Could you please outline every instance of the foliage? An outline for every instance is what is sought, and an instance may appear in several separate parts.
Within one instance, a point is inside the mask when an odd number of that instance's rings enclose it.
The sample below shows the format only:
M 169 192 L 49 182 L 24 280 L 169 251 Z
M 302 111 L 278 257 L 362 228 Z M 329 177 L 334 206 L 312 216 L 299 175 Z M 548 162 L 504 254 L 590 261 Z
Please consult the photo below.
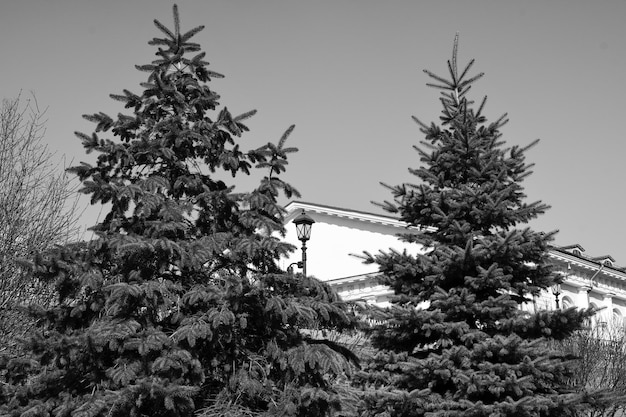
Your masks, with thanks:
M 373 345 L 379 351 L 357 379 L 365 388 L 362 414 L 373 416 L 566 416 L 585 403 L 585 394 L 572 392 L 566 382 L 572 371 L 564 355 L 547 347 L 546 340 L 562 340 L 576 331 L 593 312 L 572 309 L 531 313 L 521 308 L 553 283 L 555 278 L 547 262 L 547 247 L 553 235 L 518 227 L 544 212 L 548 207 L 540 202 L 526 203 L 521 181 L 530 174 L 531 165 L 525 162 L 525 152 L 533 145 L 506 147 L 499 131 L 507 121 L 506 114 L 489 124 L 483 114 L 486 98 L 477 106 L 467 96 L 469 89 L 483 74 L 469 76 L 473 60 L 460 72 L 457 67 L 458 36 L 448 65 L 449 77 L 444 77 L 425 71 L 435 83 L 427 84 L 441 90 L 441 123 L 428 125 L 415 118 L 425 138 L 417 149 L 422 166 L 409 171 L 419 179 L 418 183 L 389 186 L 395 200 L 381 205 L 411 226 L 400 238 L 416 245 L 415 253 L 391 251 L 365 255 L 366 261 L 378 263 L 382 282 L 393 289 L 392 308 L 370 312 L 372 319 L 383 321 L 370 329 Z
M 595 321 L 594 326 L 578 331 L 566 339 L 555 343 L 555 348 L 575 357 L 574 368 L 570 382 L 572 386 L 605 393 L 606 400 L 593 403 L 591 407 L 575 412 L 578 417 L 612 417 L 624 415 L 626 411 L 626 341 L 626 331 L 623 320 L 620 316 L 606 322 Z
M 329 339 L 310 336 L 313 329 L 342 331 L 354 323 L 331 288 L 310 277 L 288 275 L 277 266 L 278 258 L 294 248 L 278 239 L 283 230 L 283 210 L 276 201 L 281 191 L 289 197 L 298 193 L 279 176 L 286 170 L 287 155 L 297 149 L 284 146 L 291 126 L 278 143 L 243 152 L 237 139 L 248 130 L 244 123 L 254 112 L 233 116 L 225 107 L 218 111 L 218 96 L 207 84 L 221 75 L 210 71 L 198 44 L 189 41 L 202 27 L 181 33 L 177 9 L 174 5 L 174 30 L 154 21 L 164 36 L 149 42 L 158 48 L 154 62 L 136 68 L 149 74 L 140 95 L 127 90 L 111 97 L 122 102 L 132 115 L 119 114 L 115 120 L 102 112 L 84 116 L 97 125 L 92 135 L 77 133 L 87 152 L 98 152 L 97 163 L 73 167 L 92 203 L 109 203 L 108 215 L 92 229 L 98 237 L 82 247 L 64 246 L 36 256 L 32 267 L 36 277 L 54 283 L 59 304 L 51 308 L 31 307 L 44 326 L 29 341 L 30 356 L 7 363 L 0 414 L 32 416 L 227 416 L 231 415 L 326 416 L 341 406 L 332 382 L 349 370 L 350 351 Z M 220 173 L 249 174 L 254 166 L 270 172 L 252 192 L 237 193 L 220 178 Z
M 25 100 L 21 95 L 15 98 L 3 100 L 0 109 L 0 192 L 0 332 L 3 336 L 0 341 L 0 353 L 16 354 L 17 339 L 29 332 L 34 323 L 19 310 L 19 303 L 25 300 L 37 300 L 44 303 L 50 301 L 50 291 L 39 282 L 31 280 L 19 265 L 19 260 L 57 244 L 66 243 L 77 236 L 77 223 L 78 213 L 76 200 L 71 198 L 76 191 L 68 175 L 59 169 L 57 160 L 45 144 L 45 110 L 40 109 L 34 96 Z

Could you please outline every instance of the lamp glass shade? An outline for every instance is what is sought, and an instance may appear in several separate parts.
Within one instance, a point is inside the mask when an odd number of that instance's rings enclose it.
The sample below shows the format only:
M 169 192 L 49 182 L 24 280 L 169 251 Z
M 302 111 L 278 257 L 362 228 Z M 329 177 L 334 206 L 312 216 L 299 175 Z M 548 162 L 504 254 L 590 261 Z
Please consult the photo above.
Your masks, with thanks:
M 297 235 L 298 239 L 302 241 L 306 241 L 310 239 L 311 234 L 312 224 L 316 222 L 304 212 L 304 209 L 301 214 L 296 217 L 293 222 L 295 223 L 296 227 Z
M 297 235 L 299 240 L 309 240 L 310 238 L 311 230 L 311 226 L 312 225 L 303 223 L 304 224 L 298 224 L 296 225 Z

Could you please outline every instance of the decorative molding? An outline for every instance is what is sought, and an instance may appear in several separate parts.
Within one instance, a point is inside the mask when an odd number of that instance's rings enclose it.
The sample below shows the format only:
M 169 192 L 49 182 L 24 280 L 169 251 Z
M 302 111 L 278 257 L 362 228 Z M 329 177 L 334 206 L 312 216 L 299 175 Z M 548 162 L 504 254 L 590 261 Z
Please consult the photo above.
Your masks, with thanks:
M 358 221 L 371 223 L 403 229 L 407 231 L 414 230 L 414 231 L 425 230 L 431 231 L 435 228 L 421 228 L 409 226 L 404 222 L 394 217 L 390 216 L 375 214 L 361 211 L 351 210 L 300 201 L 292 201 L 284 207 L 288 214 L 285 219 L 286 223 L 291 220 L 299 210 L 304 209 L 305 211 L 315 213 Z

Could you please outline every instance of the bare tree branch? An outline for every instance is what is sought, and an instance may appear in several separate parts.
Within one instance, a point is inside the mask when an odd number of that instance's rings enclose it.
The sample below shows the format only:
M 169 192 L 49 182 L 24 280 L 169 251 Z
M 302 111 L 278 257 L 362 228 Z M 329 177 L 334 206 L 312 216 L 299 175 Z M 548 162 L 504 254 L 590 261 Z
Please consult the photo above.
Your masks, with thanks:
M 597 322 L 588 329 L 579 332 L 562 342 L 557 347 L 577 357 L 573 364 L 574 371 L 571 382 L 572 386 L 579 387 L 590 392 L 602 392 L 607 400 L 598 402 L 593 408 L 578 411 L 578 415 L 582 417 L 612 417 L 626 415 L 626 330 L 623 319 L 615 317 L 609 322 Z
M 6 348 L 18 328 L 16 320 L 22 322 L 26 319 L 16 309 L 17 305 L 33 302 L 49 302 L 50 294 L 42 284 L 31 281 L 17 262 L 21 259 L 27 259 L 36 252 L 45 250 L 56 244 L 63 244 L 78 237 L 79 228 L 77 222 L 79 213 L 76 188 L 69 174 L 65 172 L 62 158 L 56 158 L 44 142 L 46 118 L 46 110 L 40 109 L 35 97 L 24 99 L 20 94 L 17 98 L 3 100 L 0 109 L 0 335 L 0 351 Z

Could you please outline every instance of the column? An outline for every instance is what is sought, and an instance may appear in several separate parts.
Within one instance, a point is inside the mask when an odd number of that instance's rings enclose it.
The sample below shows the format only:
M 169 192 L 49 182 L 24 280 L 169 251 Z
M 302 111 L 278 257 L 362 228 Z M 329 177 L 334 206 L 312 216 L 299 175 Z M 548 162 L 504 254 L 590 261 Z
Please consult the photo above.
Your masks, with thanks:
M 577 308 L 588 308 L 589 306 L 589 293 L 593 287 L 589 286 L 582 286 L 578 288 L 578 293 L 574 295 L 575 294 L 571 294 L 573 295 L 575 299 L 573 300 Z

